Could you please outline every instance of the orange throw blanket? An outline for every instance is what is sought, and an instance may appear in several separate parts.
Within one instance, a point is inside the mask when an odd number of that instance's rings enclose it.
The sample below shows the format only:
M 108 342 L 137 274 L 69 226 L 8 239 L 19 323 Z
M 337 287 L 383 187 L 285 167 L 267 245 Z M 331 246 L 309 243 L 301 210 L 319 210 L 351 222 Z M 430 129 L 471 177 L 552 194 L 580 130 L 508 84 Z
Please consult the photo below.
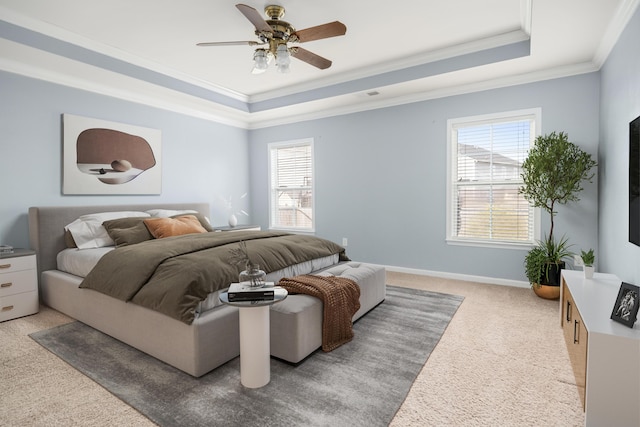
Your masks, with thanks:
M 322 350 L 328 352 L 351 340 L 354 336 L 352 318 L 360 307 L 360 289 L 358 284 L 352 280 L 340 277 L 331 276 L 327 277 L 310 275 L 303 275 L 290 278 L 284 278 L 279 281 L 278 285 L 284 288 L 290 293 L 307 294 L 321 299 L 323 303 Z

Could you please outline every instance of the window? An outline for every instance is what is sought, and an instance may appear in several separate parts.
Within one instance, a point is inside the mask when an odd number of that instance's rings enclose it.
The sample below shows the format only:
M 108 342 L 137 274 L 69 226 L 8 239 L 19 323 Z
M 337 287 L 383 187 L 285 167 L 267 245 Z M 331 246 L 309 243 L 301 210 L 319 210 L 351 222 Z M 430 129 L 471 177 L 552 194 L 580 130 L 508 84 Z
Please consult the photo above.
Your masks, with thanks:
M 528 248 L 539 236 L 539 210 L 532 208 L 518 191 L 522 184 L 521 167 L 528 154 L 529 148 L 534 142 L 540 126 L 540 109 L 535 109 L 448 120 L 448 161 L 447 241 L 451 243 L 477 245 L 502 246 L 521 245 Z
M 313 183 L 313 139 L 269 144 L 270 174 L 270 228 L 285 229 L 297 231 L 314 231 L 314 223 L 313 208 L 314 204 Z

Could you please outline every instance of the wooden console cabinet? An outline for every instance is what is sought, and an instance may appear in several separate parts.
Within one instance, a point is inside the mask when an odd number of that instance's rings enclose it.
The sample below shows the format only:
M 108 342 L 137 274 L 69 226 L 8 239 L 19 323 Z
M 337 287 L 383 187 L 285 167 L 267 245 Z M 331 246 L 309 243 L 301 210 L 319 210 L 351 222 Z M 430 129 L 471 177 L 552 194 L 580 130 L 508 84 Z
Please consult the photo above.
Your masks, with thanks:
M 560 320 L 579 392 L 585 412 L 585 426 L 640 426 L 640 322 L 636 322 L 632 329 L 610 319 L 621 282 L 615 275 L 599 273 L 594 274 L 593 279 L 585 279 L 582 271 L 563 270 L 560 301 Z

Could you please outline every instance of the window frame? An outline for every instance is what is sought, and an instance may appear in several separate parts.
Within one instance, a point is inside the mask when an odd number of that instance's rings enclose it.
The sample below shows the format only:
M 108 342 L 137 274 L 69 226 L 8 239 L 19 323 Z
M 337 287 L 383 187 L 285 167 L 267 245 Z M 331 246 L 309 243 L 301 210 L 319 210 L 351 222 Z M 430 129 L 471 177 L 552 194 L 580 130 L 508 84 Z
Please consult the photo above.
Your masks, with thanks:
M 533 229 L 532 240 L 519 242 L 507 240 L 499 240 L 460 238 L 455 235 L 455 224 L 453 220 L 454 200 L 454 192 L 457 187 L 454 183 L 454 173 L 457 174 L 457 153 L 458 143 L 454 132 L 461 127 L 513 121 L 519 119 L 533 119 L 533 132 L 531 146 L 535 143 L 535 139 L 541 134 L 541 108 L 533 108 L 457 118 L 447 120 L 447 142 L 446 201 L 446 244 L 466 246 L 528 250 L 535 245 L 540 238 L 541 227 L 540 220 L 540 208 L 530 207 L 530 212 Z
M 299 233 L 315 233 L 316 214 L 315 209 L 315 192 L 316 170 L 315 165 L 314 142 L 313 137 L 293 140 L 269 143 L 267 148 L 268 154 L 268 173 L 269 227 L 270 230 L 278 230 Z M 297 227 L 288 227 L 282 226 L 276 223 L 277 217 L 277 201 L 275 195 L 275 191 L 272 180 L 274 175 L 273 166 L 273 159 L 272 157 L 274 150 L 286 148 L 298 147 L 300 146 L 309 146 L 311 154 L 311 213 L 311 227 L 307 228 Z

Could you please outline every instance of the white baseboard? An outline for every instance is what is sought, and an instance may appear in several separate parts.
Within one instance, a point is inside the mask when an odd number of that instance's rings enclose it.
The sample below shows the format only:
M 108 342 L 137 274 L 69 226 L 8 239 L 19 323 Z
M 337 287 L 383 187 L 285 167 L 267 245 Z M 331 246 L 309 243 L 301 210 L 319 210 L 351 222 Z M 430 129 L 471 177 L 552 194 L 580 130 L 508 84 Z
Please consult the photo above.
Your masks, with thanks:
M 404 273 L 442 278 L 490 284 L 519 287 L 524 288 L 530 288 L 530 284 L 526 281 L 522 281 L 471 275 L 447 272 L 443 272 L 426 270 L 382 265 L 388 271 Z

